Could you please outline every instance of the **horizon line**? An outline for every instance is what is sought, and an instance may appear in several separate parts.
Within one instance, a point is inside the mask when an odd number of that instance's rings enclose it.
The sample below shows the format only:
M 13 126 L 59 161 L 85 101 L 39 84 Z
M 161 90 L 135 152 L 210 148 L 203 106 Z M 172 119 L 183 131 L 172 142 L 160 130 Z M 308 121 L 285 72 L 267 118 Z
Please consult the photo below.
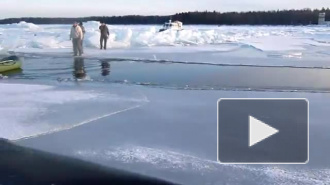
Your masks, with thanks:
M 1 21 L 9 19 L 14 19 L 33 18 L 43 18 L 50 19 L 54 18 L 73 19 L 80 19 L 98 17 L 119 17 L 138 16 L 144 17 L 155 16 L 164 17 L 168 16 L 172 16 L 183 13 L 189 13 L 200 12 L 198 13 L 205 12 L 214 12 L 222 14 L 229 13 L 242 13 L 257 12 L 255 13 L 262 12 L 267 12 L 286 11 L 291 11 L 308 10 L 315 11 L 330 10 L 330 7 L 314 8 L 309 8 L 305 7 L 307 8 L 297 9 L 293 9 L 295 8 L 289 9 L 283 9 L 263 10 L 257 10 L 237 11 L 227 11 L 223 12 L 215 10 L 207 10 L 199 11 L 201 10 L 189 11 L 177 12 L 177 13 L 166 15 L 156 15 L 152 14 L 148 15 L 137 14 L 117 15 L 97 15 L 99 16 L 93 15 L 87 16 L 69 17 L 65 16 L 61 17 L 57 17 L 47 16 L 43 17 L 39 16 L 32 17 L 34 16 L 20 17 L 16 17 L 0 18 Z

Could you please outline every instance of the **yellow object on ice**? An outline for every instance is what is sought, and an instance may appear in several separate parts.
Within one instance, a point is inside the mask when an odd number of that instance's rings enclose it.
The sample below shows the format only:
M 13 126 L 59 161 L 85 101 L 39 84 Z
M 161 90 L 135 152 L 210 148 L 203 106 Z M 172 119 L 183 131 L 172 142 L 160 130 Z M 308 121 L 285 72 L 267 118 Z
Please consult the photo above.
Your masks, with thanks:
M 18 57 L 14 56 L 10 56 L 0 60 L 0 73 L 3 72 L 9 71 L 11 70 L 20 69 L 22 65 L 22 63 Z

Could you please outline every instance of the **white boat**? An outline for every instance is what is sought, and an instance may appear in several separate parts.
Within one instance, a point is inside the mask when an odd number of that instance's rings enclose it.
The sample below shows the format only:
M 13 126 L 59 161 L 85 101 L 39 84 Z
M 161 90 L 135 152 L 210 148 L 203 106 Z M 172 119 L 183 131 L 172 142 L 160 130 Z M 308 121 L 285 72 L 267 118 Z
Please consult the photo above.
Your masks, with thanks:
M 326 21 L 326 13 L 324 12 L 320 13 L 319 12 L 318 25 L 329 26 L 330 26 L 330 21 Z
M 158 31 L 161 32 L 167 30 L 172 30 L 179 31 L 183 30 L 183 23 L 179 21 L 174 21 L 173 23 L 170 19 L 169 22 L 164 23 L 163 27 Z

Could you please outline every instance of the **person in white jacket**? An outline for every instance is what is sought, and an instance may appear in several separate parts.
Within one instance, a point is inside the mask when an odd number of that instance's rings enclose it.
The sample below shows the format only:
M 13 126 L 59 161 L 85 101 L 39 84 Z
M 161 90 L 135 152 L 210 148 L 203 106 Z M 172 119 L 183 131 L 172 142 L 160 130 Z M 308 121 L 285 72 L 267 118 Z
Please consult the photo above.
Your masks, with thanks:
M 70 40 L 72 40 L 73 46 L 74 57 L 75 56 L 79 56 L 77 55 L 81 56 L 83 52 L 82 49 L 82 45 L 83 33 L 81 27 L 77 24 L 79 23 L 75 22 L 72 27 L 71 30 L 70 36 Z

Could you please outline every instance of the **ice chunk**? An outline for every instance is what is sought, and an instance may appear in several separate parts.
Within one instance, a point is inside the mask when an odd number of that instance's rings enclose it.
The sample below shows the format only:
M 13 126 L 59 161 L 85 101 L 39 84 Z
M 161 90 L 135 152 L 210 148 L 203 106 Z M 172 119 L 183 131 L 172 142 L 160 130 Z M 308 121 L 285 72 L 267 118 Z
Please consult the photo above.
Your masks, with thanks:
M 94 90 L 86 90 L 58 89 L 52 86 L 40 85 L 16 84 L 8 84 L 0 83 L 0 96 L 4 98 L 0 98 L 0 111 L 2 115 L 0 118 L 0 138 L 12 139 L 15 140 L 69 129 L 118 113 L 135 108 L 147 102 L 146 98 L 140 94 L 134 94 L 132 90 L 128 91 L 123 90 L 123 88 L 117 87 L 109 93 L 100 93 Z

